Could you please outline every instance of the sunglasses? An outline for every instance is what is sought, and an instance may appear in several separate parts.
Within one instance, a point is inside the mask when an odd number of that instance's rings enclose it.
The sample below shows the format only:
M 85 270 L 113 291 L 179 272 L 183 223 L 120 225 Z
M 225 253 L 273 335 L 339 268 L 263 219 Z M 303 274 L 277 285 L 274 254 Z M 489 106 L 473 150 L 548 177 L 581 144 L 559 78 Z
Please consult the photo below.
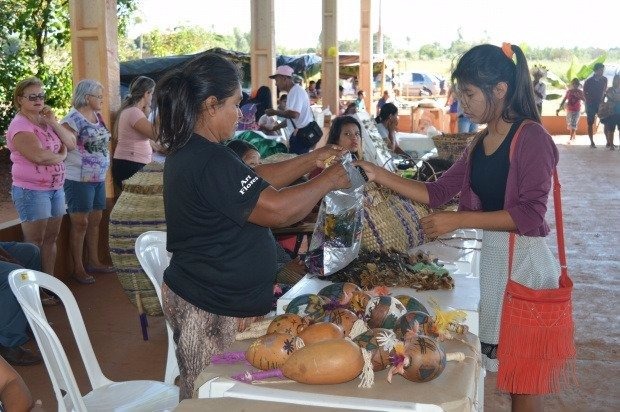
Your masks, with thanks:
M 26 97 L 29 101 L 34 102 L 38 100 L 44 100 L 46 96 L 45 93 L 42 93 L 38 94 L 30 94 L 27 96 L 23 96 L 21 97 Z

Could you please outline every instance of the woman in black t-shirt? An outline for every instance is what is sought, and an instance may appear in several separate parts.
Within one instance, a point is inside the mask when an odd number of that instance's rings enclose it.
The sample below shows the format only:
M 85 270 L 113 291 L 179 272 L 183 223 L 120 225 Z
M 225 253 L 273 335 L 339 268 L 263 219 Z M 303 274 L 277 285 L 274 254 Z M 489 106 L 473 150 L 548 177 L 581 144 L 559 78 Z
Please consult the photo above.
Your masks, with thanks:
M 240 117 L 239 104 L 241 100 L 240 78 L 237 67 L 224 57 L 206 52 L 165 75 L 156 86 L 157 105 L 160 118 L 159 138 L 168 151 L 164 172 L 164 201 L 167 226 L 167 248 L 172 254 L 170 265 L 165 271 L 162 292 L 164 314 L 174 332 L 180 375 L 180 399 L 191 398 L 195 377 L 208 366 L 212 355 L 226 351 L 234 341 L 236 331 L 242 330 L 255 318 L 270 312 L 276 268 L 275 246 L 268 227 L 286 226 L 301 220 L 327 192 L 350 185 L 345 169 L 339 164 L 330 167 L 314 179 L 304 184 L 286 187 L 291 183 L 331 157 L 345 152 L 334 144 L 280 163 L 260 165 L 253 170 L 243 163 L 232 150 L 222 144 L 233 134 Z

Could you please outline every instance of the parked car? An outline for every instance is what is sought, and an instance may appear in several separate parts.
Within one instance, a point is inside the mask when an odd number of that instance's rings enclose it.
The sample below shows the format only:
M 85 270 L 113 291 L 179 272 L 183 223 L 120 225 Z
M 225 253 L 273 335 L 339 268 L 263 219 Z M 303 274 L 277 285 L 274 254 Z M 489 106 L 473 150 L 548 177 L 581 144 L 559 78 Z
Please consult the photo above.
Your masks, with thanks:
M 442 81 L 438 76 L 431 73 L 423 72 L 413 72 L 402 75 L 401 90 L 402 95 L 406 96 L 438 95 L 442 93 Z M 445 80 L 443 80 L 443 81 L 445 85 Z M 443 91 L 445 94 L 445 89 Z

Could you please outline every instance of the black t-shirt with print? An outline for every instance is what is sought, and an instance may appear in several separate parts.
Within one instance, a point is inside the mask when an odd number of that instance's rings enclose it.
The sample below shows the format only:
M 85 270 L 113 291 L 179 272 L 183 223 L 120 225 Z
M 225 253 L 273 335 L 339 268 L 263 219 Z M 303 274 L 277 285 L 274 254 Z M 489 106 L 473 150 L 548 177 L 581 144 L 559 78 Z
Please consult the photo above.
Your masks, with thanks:
M 275 243 L 269 229 L 246 221 L 258 201 L 260 192 L 270 185 L 243 163 L 232 150 L 223 145 L 211 142 L 198 135 L 194 134 L 183 148 L 167 157 L 164 170 L 164 201 L 167 226 L 167 250 L 172 253 L 171 262 L 164 275 L 164 280 L 173 292 L 192 304 L 209 312 L 226 316 L 243 317 L 263 315 L 270 311 L 276 270 L 276 252 Z

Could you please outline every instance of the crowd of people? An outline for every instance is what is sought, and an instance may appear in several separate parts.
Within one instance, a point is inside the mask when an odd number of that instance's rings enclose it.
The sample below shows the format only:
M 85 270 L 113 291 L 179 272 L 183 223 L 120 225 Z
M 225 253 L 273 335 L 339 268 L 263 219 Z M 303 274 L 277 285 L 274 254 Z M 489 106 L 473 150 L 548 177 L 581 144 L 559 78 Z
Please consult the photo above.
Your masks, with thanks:
M 22 347 L 29 338 L 27 322 L 9 288 L 4 286 L 9 271 L 23 266 L 53 274 L 60 221 L 67 212 L 71 221 L 70 245 L 76 281 L 87 284 L 95 282 L 93 274 L 113 272 L 99 260 L 97 240 L 106 197 L 104 180 L 109 168 L 117 186 L 151 162 L 153 149 L 166 153 L 163 182 L 168 251 L 173 254 L 162 284 L 163 315 L 173 330 L 180 373 L 180 400 L 192 397 L 195 377 L 210 364 L 211 355 L 228 351 L 237 333 L 271 310 L 274 280 L 281 252 L 270 229 L 302 221 L 328 192 L 351 185 L 345 169 L 338 161 L 326 166 L 326 160 L 351 152 L 357 155 L 361 145 L 362 128 L 355 116 L 344 114 L 333 119 L 325 145 L 316 149 L 298 134 L 313 121 L 310 100 L 320 95 L 320 84 L 310 83 L 307 90 L 297 84 L 290 66 L 279 66 L 271 77 L 281 94 L 277 108 L 272 107 L 271 88 L 261 87 L 253 98 L 243 98 L 238 67 L 223 56 L 207 52 L 166 73 L 157 83 L 144 75 L 134 80 L 119 111 L 112 134 L 100 115 L 104 93 L 100 82 L 84 79 L 75 86 L 71 110 L 59 121 L 45 102 L 44 83 L 34 77 L 21 81 L 15 89 L 14 102 L 18 112 L 6 133 L 13 163 L 13 200 L 21 220 L 25 243 L 1 243 L 0 250 L 0 355 L 14 365 L 40 363 L 40 356 Z M 546 92 L 532 82 L 526 58 L 518 45 L 484 45 L 473 47 L 460 58 L 452 74 L 455 118 L 460 123 L 460 113 L 473 125 L 484 125 L 462 157 L 435 182 L 425 183 L 405 179 L 380 166 L 359 159 L 356 164 L 364 169 L 369 179 L 408 198 L 437 208 L 460 193 L 458 211 L 437 211 L 420 220 L 427 237 L 434 238 L 461 228 L 483 228 L 480 271 L 480 336 L 485 367 L 492 371 L 502 370 L 515 378 L 509 386 L 498 386 L 511 394 L 513 410 L 540 410 L 540 395 L 549 392 L 550 383 L 542 380 L 534 391 L 520 387 L 526 379 L 521 368 L 498 363 L 500 312 L 508 271 L 508 235 L 517 233 L 513 279 L 534 289 L 558 288 L 558 264 L 544 241 L 550 230 L 544 218 L 554 169 L 559 159 L 558 149 L 541 123 L 540 96 Z M 595 67 L 595 74 L 580 93 L 578 81 L 565 97 L 570 113 L 578 112 L 580 101 L 585 101 L 590 126 L 604 97 L 613 103 L 613 121 L 605 122 L 606 133 L 619 127 L 620 76 L 616 76 L 609 90 L 601 79 L 600 67 Z M 289 150 L 298 156 L 279 162 L 262 164 L 258 148 L 231 138 L 245 119 L 267 134 L 287 129 Z M 390 149 L 395 151 L 399 109 L 389 101 L 389 92 L 377 105 L 376 127 Z M 359 91 L 351 110 L 365 110 L 363 91 Z M 116 143 L 111 165 L 107 146 L 112 137 Z M 52 295 L 43 295 L 46 304 L 57 303 Z

